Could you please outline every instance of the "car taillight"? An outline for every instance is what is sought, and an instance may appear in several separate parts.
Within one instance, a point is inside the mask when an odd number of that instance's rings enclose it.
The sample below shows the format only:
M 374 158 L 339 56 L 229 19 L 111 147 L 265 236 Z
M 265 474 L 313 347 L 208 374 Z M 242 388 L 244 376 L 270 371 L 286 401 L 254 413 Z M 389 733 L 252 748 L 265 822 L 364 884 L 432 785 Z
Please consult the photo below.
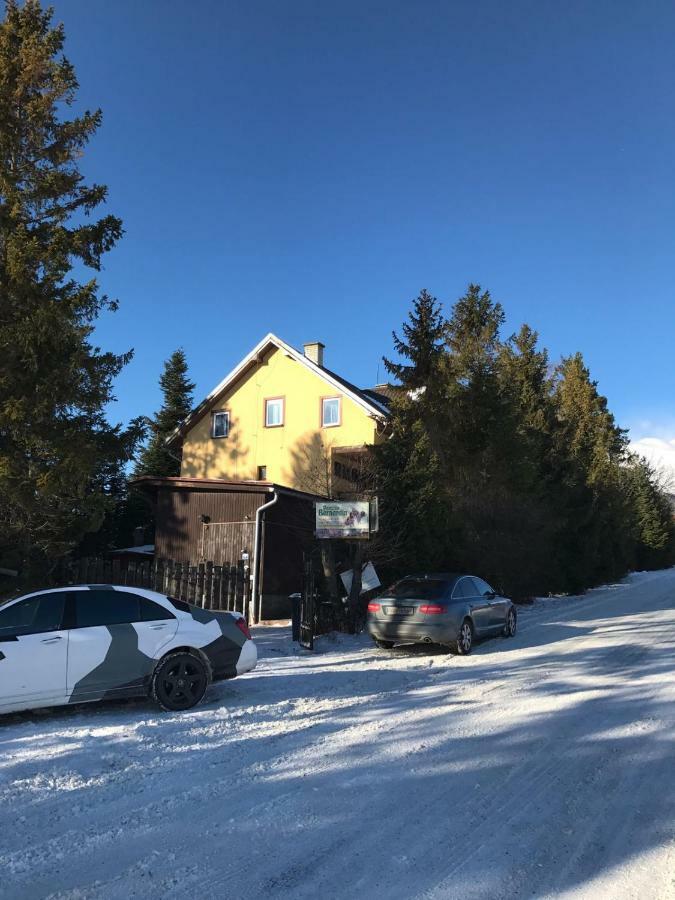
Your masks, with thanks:
M 371 602 L 369 602 L 367 608 L 368 612 L 379 612 L 381 608 L 379 603 Z
M 419 611 L 425 614 L 441 614 L 446 612 L 446 607 L 436 604 L 425 604 L 420 606 Z
M 246 639 L 251 640 L 251 634 L 245 619 L 243 618 L 237 618 L 235 622 L 236 625 L 244 635 Z

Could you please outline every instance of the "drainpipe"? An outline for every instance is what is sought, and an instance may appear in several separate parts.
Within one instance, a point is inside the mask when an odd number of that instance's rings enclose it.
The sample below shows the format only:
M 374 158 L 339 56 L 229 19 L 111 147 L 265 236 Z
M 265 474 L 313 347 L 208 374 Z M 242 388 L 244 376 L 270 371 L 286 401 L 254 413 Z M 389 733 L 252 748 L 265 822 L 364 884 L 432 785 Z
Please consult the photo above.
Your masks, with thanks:
M 260 573 L 259 569 L 260 537 L 262 518 L 263 512 L 277 503 L 279 498 L 275 491 L 273 494 L 273 498 L 268 502 L 259 507 L 256 512 L 254 548 L 253 569 L 252 603 L 253 607 L 253 616 L 255 624 L 260 621 L 262 600 L 258 595 L 259 593 Z

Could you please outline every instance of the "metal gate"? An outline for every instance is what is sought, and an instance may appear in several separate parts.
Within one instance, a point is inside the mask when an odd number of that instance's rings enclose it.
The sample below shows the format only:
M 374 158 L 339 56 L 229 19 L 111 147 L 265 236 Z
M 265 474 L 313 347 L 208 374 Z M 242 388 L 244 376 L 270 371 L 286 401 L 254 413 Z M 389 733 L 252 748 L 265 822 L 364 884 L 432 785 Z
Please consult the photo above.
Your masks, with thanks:
M 344 631 L 346 622 L 344 607 L 333 603 L 325 593 L 324 585 L 323 570 L 319 554 L 315 551 L 310 551 L 305 555 L 303 571 L 303 587 L 301 596 L 300 619 L 300 631 L 299 644 L 309 650 L 314 650 L 314 638 L 332 631 Z

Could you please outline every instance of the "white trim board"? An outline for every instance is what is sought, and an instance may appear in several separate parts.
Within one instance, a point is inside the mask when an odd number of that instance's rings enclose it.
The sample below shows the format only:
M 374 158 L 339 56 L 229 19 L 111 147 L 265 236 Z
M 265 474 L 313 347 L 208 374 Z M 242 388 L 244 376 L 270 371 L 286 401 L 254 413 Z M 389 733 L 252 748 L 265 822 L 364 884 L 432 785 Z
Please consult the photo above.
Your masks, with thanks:
M 247 355 L 207 396 L 189 415 L 181 425 L 167 439 L 167 443 L 171 443 L 188 430 L 202 415 L 213 401 L 241 376 L 248 367 L 252 363 L 270 346 L 274 346 L 285 353 L 291 358 L 300 363 L 333 387 L 337 391 L 347 396 L 370 415 L 380 419 L 385 417 L 386 413 L 382 406 L 374 401 L 369 401 L 348 388 L 324 369 L 309 359 L 305 355 L 270 332 Z

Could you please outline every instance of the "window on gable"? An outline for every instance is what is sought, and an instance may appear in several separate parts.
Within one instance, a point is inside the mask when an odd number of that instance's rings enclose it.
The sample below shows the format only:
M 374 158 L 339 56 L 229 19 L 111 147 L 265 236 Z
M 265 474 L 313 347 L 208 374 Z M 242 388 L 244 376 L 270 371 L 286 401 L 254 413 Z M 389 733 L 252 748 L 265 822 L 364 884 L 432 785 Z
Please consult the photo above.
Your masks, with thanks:
M 283 398 L 270 398 L 265 400 L 265 427 L 279 427 L 284 425 L 284 402 Z
M 212 413 L 212 438 L 223 438 L 228 436 L 230 425 L 230 414 L 226 411 L 220 411 Z
M 323 398 L 322 402 L 321 423 L 322 427 L 337 426 L 341 424 L 341 399 L 337 397 L 335 398 Z
M 263 481 L 267 480 L 267 467 L 264 465 L 260 465 L 258 468 L 258 480 Z

